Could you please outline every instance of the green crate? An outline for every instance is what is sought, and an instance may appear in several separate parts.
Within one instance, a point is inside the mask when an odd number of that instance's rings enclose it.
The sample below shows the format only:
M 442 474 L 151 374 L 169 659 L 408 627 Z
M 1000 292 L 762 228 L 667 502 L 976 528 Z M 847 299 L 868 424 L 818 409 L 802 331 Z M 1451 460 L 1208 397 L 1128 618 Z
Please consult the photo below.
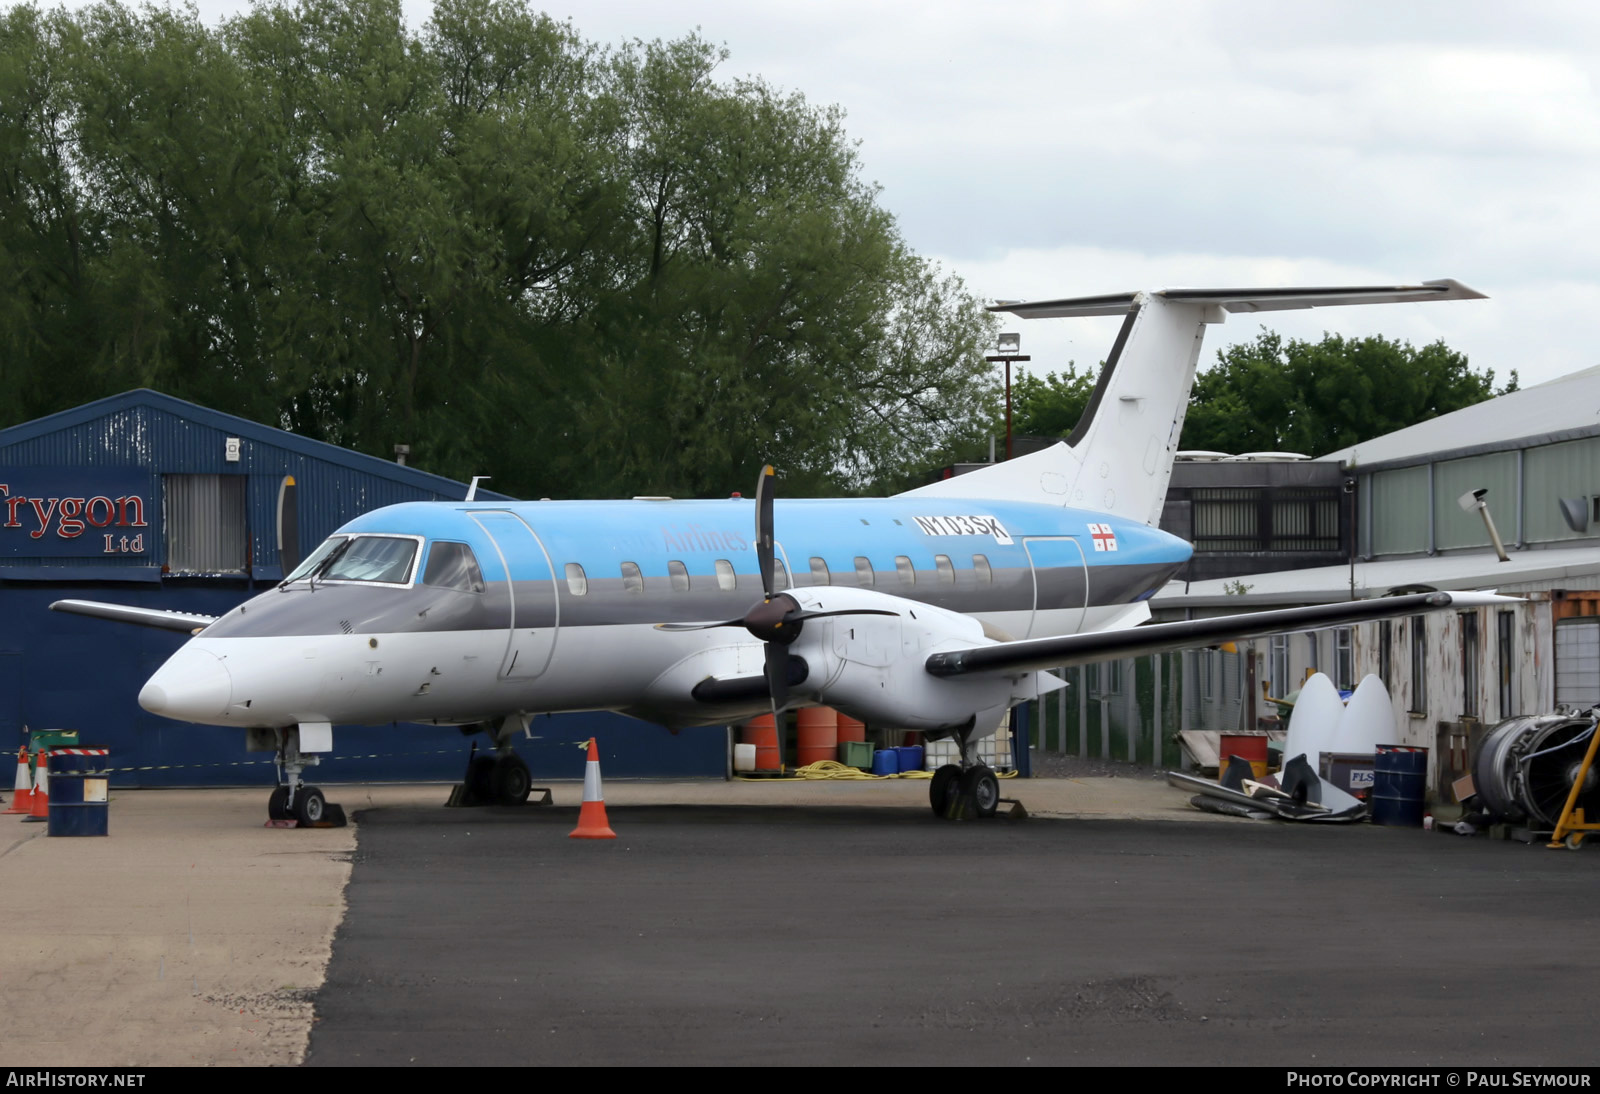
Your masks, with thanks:
M 848 766 L 864 770 L 871 770 L 873 749 L 871 743 L 859 741 L 839 742 L 840 762 Z

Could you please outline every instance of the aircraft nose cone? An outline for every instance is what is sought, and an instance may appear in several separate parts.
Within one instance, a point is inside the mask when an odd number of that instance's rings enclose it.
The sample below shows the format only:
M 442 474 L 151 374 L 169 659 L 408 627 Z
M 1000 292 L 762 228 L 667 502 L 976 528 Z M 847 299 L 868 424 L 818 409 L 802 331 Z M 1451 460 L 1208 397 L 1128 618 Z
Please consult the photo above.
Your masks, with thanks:
M 206 651 L 187 647 L 181 649 L 145 684 L 138 697 L 140 706 L 151 713 L 183 721 L 204 722 L 216 719 L 224 713 L 231 699 L 231 678 L 225 665 L 218 657 Z

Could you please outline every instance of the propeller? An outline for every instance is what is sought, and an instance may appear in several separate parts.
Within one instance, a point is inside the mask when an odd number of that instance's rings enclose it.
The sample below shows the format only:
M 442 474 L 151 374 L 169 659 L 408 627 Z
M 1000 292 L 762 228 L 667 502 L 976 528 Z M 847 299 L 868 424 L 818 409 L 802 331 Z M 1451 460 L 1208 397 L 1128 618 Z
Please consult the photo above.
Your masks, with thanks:
M 768 464 L 761 471 L 756 490 L 756 548 L 764 598 L 740 618 L 708 623 L 682 624 L 665 623 L 656 625 L 659 630 L 690 631 L 742 625 L 750 634 L 763 642 L 765 654 L 765 674 L 775 714 L 787 704 L 789 685 L 789 655 L 786 649 L 800 636 L 805 620 L 846 615 L 898 615 L 894 611 L 879 609 L 848 609 L 817 611 L 803 609 L 795 598 L 786 593 L 775 593 L 774 482 L 775 470 Z

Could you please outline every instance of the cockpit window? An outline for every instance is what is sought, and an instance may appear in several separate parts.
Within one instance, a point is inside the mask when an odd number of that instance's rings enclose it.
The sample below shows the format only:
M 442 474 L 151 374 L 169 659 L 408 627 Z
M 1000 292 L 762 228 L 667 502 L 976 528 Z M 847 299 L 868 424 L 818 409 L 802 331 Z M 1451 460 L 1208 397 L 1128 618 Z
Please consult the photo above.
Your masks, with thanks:
M 326 540 L 313 551 L 285 580 L 285 584 L 302 579 L 327 559 L 330 554 L 343 545 L 348 537 L 341 535 L 336 535 Z
M 430 551 L 423 581 L 423 585 L 456 589 L 469 592 L 481 592 L 485 586 L 474 554 L 467 544 L 447 541 L 440 541 L 433 544 Z
M 418 546 L 416 539 L 385 536 L 357 536 L 348 541 L 348 546 L 331 559 L 326 568 L 319 576 L 319 580 L 379 582 L 401 584 L 408 582 Z

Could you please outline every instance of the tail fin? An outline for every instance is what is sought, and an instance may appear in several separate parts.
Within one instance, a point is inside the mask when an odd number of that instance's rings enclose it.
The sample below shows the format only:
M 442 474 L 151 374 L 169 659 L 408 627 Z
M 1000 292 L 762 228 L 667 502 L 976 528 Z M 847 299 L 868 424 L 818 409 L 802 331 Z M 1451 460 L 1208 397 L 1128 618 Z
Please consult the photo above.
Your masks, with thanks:
M 1085 508 L 1154 524 L 1158 523 L 1182 427 L 1206 325 L 1223 322 L 1227 312 L 1259 312 L 1339 305 L 1485 298 L 1477 292 L 1451 279 L 1406 286 L 1327 288 L 1169 290 L 1025 303 L 1003 303 L 990 308 L 1028 319 L 1127 314 L 1081 420 L 1063 444 L 907 492 L 914 495 L 1016 500 Z

